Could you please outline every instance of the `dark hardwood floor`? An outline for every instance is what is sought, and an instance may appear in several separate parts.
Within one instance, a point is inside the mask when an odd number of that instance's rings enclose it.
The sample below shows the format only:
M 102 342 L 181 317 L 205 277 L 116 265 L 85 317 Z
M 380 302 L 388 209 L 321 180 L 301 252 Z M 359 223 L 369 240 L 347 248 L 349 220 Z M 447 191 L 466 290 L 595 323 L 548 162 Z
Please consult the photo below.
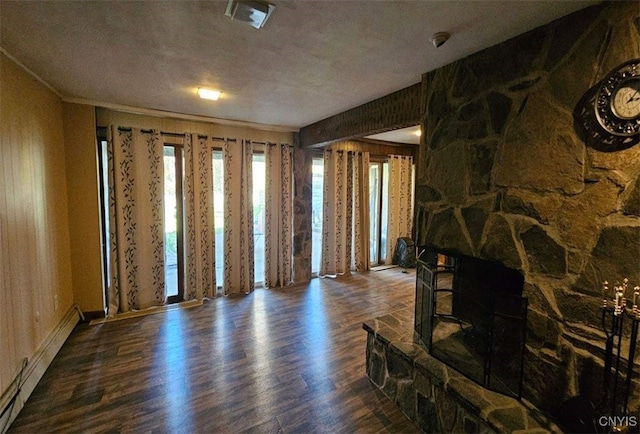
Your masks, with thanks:
M 269 432 L 300 433 L 323 432 L 420 432 L 366 377 L 365 366 L 366 333 L 362 328 L 362 321 L 394 311 L 413 316 L 415 270 L 405 274 L 396 268 L 385 271 L 362 273 L 336 279 L 314 279 L 307 285 L 275 290 L 258 289 L 250 295 L 240 298 L 218 298 L 208 301 L 202 306 L 91 326 L 79 324 L 55 359 L 18 417 L 8 432 L 186 432 Z

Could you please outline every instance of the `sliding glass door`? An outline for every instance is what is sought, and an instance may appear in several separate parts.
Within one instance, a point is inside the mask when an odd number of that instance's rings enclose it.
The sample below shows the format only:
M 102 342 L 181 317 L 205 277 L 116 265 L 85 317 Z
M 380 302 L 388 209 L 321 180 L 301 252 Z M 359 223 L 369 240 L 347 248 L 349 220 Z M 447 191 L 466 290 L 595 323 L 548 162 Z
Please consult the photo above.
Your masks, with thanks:
M 388 168 L 388 163 L 384 162 L 371 162 L 369 166 L 369 186 L 370 196 L 369 205 L 370 223 L 369 227 L 370 245 L 370 264 L 373 266 L 386 263 L 387 236 L 388 208 L 388 181 L 389 177 Z
M 260 284 L 264 283 L 265 267 L 265 255 L 264 233 L 265 217 L 264 213 L 265 205 L 265 157 L 263 153 L 254 153 L 252 158 L 253 218 L 254 252 L 254 263 L 255 283 Z M 223 153 L 222 149 L 214 149 L 212 154 L 214 224 L 215 230 L 216 281 L 217 287 L 222 287 L 224 279 L 224 174 Z
M 165 233 L 164 237 L 165 247 L 165 282 L 167 294 L 168 303 L 183 301 L 184 297 L 184 260 L 183 211 L 184 200 L 183 191 L 183 167 L 182 148 L 175 145 L 164 145 L 164 225 Z
M 252 170 L 253 192 L 252 198 L 253 202 L 253 223 L 254 245 L 254 261 L 255 283 L 258 285 L 263 284 L 265 279 L 265 236 L 264 232 L 265 228 L 265 186 L 266 182 L 265 161 L 265 155 L 262 153 L 253 153 Z
M 317 276 L 320 270 L 320 264 L 322 248 L 322 235 L 323 213 L 323 193 L 324 161 L 322 157 L 317 157 L 312 160 L 312 218 L 311 222 L 312 230 L 312 252 L 311 269 L 312 275 Z
M 162 214 L 164 231 L 162 235 L 164 243 L 164 281 L 166 292 L 166 303 L 172 303 L 182 301 L 187 290 L 186 275 L 186 201 L 186 175 L 185 150 L 181 144 L 168 140 L 162 144 L 162 171 L 160 193 L 163 198 Z M 252 196 L 255 284 L 265 283 L 265 217 L 266 173 L 265 152 L 259 147 L 252 155 Z M 212 197 L 213 217 L 213 229 L 215 233 L 215 262 L 216 284 L 219 289 L 224 284 L 225 212 L 224 157 L 222 148 L 212 148 L 211 155 Z M 109 199 L 108 180 L 108 145 L 105 139 L 106 131 L 100 130 L 98 138 L 100 172 L 104 267 L 105 273 L 105 299 L 108 300 L 110 255 L 109 223 L 108 203 Z M 321 197 L 320 199 L 320 218 L 321 216 Z M 320 178 L 322 170 L 320 165 Z
M 216 275 L 216 286 L 220 288 L 223 284 L 224 278 L 224 187 L 224 173 L 223 154 L 222 149 L 214 149 L 212 153 L 213 196 L 214 227 L 215 233 L 215 253 Z
M 163 222 L 164 230 L 165 287 L 168 304 L 184 300 L 184 245 L 183 226 L 184 196 L 183 191 L 184 171 L 183 148 L 179 145 L 165 143 L 163 147 L 163 170 L 164 174 L 163 183 L 164 218 Z M 103 252 L 103 264 L 105 279 L 105 300 L 109 300 L 107 288 L 111 285 L 110 234 L 108 206 L 109 197 L 107 164 L 108 158 L 106 131 L 99 129 L 98 136 L 101 201 Z

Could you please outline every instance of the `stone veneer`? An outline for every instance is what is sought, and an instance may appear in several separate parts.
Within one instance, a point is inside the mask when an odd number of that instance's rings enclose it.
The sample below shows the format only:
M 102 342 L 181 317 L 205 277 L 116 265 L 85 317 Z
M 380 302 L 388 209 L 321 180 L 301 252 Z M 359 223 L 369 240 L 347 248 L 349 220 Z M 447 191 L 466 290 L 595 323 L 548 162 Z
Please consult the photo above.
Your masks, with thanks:
M 312 228 L 311 222 L 312 210 L 312 151 L 308 149 L 302 149 L 297 142 L 294 151 L 294 187 L 293 222 L 293 268 L 294 272 L 293 279 L 295 283 L 309 281 L 311 278 L 311 260 L 312 254 L 311 250 Z
M 540 412 L 518 400 L 487 390 L 428 354 L 426 349 L 413 332 L 413 313 L 400 311 L 364 323 L 363 327 L 367 332 L 367 376 L 424 432 L 453 433 L 536 433 L 561 431 Z
M 578 12 L 429 73 L 423 75 L 423 140 L 417 165 L 415 212 L 416 245 L 429 244 L 488 260 L 494 260 L 521 271 L 525 277 L 524 295 L 529 298 L 528 331 L 525 361 L 524 397 L 545 411 L 554 412 L 565 399 L 582 394 L 597 403 L 602 387 L 604 333 L 600 330 L 601 280 L 618 281 L 627 276 L 633 285 L 640 285 L 640 144 L 614 152 L 602 152 L 586 145 L 573 117 L 584 95 L 594 90 L 609 71 L 625 61 L 640 57 L 640 10 L 637 2 L 607 2 Z M 637 384 L 630 405 L 635 412 L 640 405 L 640 388 Z

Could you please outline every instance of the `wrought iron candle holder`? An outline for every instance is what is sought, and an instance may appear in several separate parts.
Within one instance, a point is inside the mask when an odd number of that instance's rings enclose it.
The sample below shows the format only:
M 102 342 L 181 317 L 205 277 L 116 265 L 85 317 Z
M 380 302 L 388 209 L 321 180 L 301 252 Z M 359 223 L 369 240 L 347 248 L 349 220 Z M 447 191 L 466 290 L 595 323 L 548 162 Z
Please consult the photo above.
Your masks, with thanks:
M 631 292 L 629 285 L 629 281 L 626 277 L 621 284 L 614 284 L 612 294 L 608 282 L 603 281 L 603 302 L 601 310 L 602 327 L 606 336 L 603 395 L 600 407 L 602 411 L 608 413 L 613 417 L 619 416 L 622 421 L 628 414 L 628 406 L 634 367 L 634 363 L 640 318 L 640 286 L 635 286 Z M 627 358 L 626 375 L 622 371 L 622 339 L 626 321 L 630 321 L 630 331 L 629 352 Z M 619 387 L 620 379 L 624 380 L 624 388 Z M 627 297 L 633 295 L 633 302 Z M 613 293 L 613 298 L 609 298 Z

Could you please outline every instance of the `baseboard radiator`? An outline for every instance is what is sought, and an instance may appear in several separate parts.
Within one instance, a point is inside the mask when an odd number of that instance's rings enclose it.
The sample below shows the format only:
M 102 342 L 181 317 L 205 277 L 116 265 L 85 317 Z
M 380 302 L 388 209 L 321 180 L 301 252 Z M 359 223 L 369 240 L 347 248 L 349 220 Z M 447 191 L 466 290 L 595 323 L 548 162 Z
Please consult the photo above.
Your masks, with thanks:
M 24 358 L 19 369 L 12 382 L 0 397 L 0 434 L 4 434 L 15 419 L 56 355 L 79 321 L 83 316 L 79 308 L 75 305 L 67 311 L 63 318 L 38 349 L 31 359 Z

